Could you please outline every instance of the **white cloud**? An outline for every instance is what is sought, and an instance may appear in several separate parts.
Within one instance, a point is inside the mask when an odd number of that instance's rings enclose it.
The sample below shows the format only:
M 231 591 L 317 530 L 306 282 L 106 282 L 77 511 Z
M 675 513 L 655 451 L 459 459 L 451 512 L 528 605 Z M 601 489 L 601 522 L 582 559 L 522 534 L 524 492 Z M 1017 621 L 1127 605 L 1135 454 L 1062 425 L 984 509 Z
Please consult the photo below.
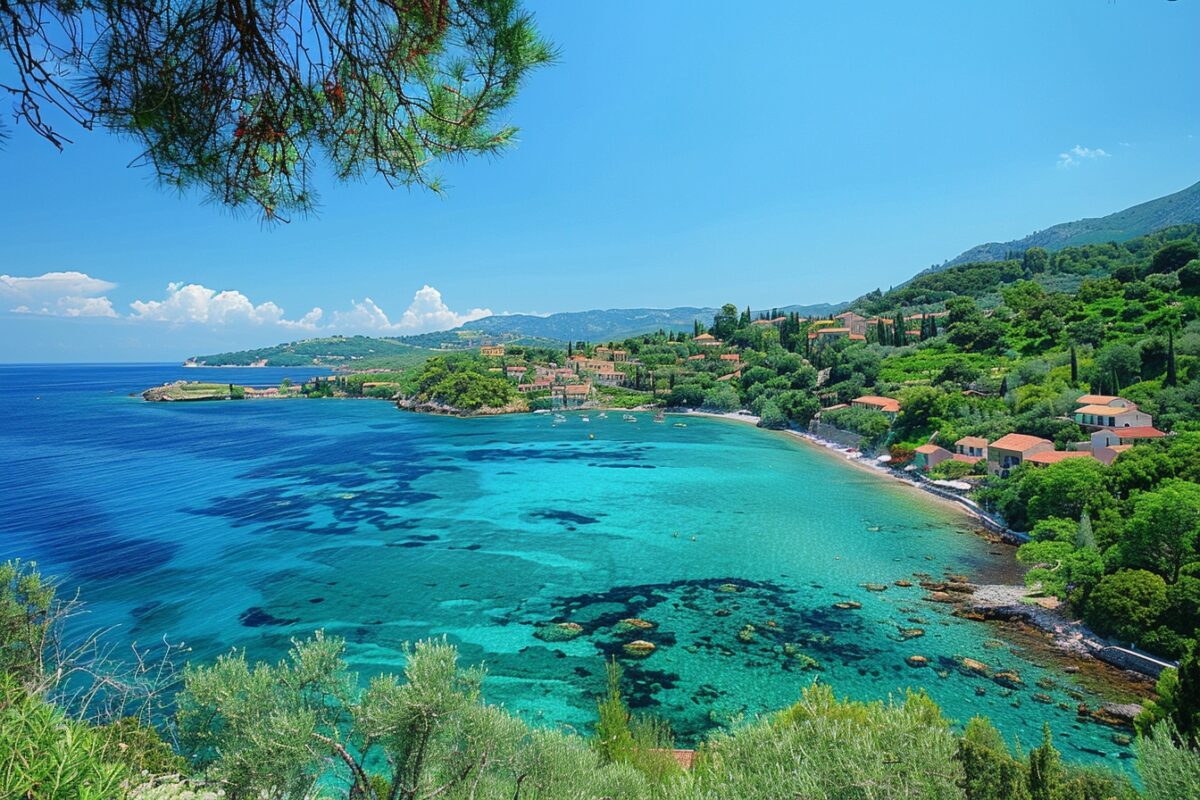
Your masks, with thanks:
M 1088 148 L 1077 144 L 1069 150 L 1059 154 L 1058 160 L 1057 164 L 1058 168 L 1067 168 L 1079 166 L 1084 160 L 1093 160 L 1110 157 L 1111 154 L 1100 148 Z
M 450 329 L 493 313 L 488 309 L 474 308 L 460 313 L 450 308 L 436 288 L 426 285 L 416 292 L 410 305 L 394 320 L 369 297 L 353 302 L 351 309 L 327 315 L 321 307 L 315 307 L 298 319 L 287 319 L 283 308 L 269 300 L 257 304 L 238 290 L 218 291 L 197 283 L 170 282 L 162 299 L 136 300 L 128 305 L 131 310 L 127 317 L 118 313 L 106 293 L 115 288 L 116 284 L 78 272 L 49 272 L 37 277 L 0 276 L 0 309 L 15 313 L 67 317 L 97 317 L 122 318 L 137 322 L 156 322 L 180 325 L 234 326 L 239 325 L 272 326 L 294 331 L 316 331 L 394 334 L 411 334 Z
M 185 284 L 175 282 L 168 284 L 166 298 L 162 300 L 137 300 L 130 304 L 133 311 L 129 318 L 141 321 L 155 321 L 179 324 L 190 323 L 217 325 L 244 323 L 257 325 L 276 324 L 291 328 L 314 329 L 323 312 L 319 308 L 315 308 L 299 320 L 287 320 L 281 307 L 269 300 L 256 306 L 247 296 L 236 290 L 217 291 L 199 284 Z
M 0 301 L 8 311 L 19 313 L 72 317 L 118 317 L 105 293 L 117 285 L 77 271 L 63 271 L 28 277 L 0 275 Z
M 493 314 L 489 309 L 477 308 L 461 313 L 453 311 L 445 303 L 439 290 L 425 284 L 415 295 L 409 306 L 395 323 L 370 297 L 354 302 L 351 311 L 334 312 L 332 326 L 338 330 L 412 334 L 450 329 Z

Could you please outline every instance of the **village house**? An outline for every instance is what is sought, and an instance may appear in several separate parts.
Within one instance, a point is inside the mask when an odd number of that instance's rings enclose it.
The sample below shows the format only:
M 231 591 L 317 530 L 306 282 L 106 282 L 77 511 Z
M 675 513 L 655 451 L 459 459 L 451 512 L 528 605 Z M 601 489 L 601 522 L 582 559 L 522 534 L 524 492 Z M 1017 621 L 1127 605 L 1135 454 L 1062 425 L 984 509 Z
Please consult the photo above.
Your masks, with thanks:
M 948 450 L 935 444 L 927 443 L 916 448 L 913 464 L 920 470 L 927 472 L 944 461 L 953 459 L 953 454 Z
M 783 324 L 788 319 L 784 315 L 769 319 L 761 319 L 755 320 L 750 324 L 760 326 L 778 326 Z
M 613 362 L 618 363 L 623 363 L 629 361 L 628 352 L 621 349 L 612 350 L 611 357 Z
M 739 354 L 733 353 L 720 354 L 719 359 L 723 362 L 728 362 L 735 366 L 739 365 L 741 361 Z
M 695 337 L 694 337 L 692 341 L 699 346 L 708 347 L 720 347 L 723 343 L 710 334 L 706 333 L 703 333 Z
M 624 385 L 627 377 L 625 373 L 614 369 L 610 368 L 597 371 L 594 374 L 595 379 L 602 384 L 612 386 Z
M 865 337 L 867 326 L 867 319 L 851 311 L 834 316 L 834 320 L 838 322 L 840 327 L 845 328 L 850 335 L 861 335 Z
M 568 408 L 580 406 L 589 399 L 592 388 L 590 382 L 574 384 L 563 384 L 552 388 L 552 397 L 564 407 Z
M 966 436 L 955 442 L 954 460 L 964 461 L 973 464 L 988 457 L 988 441 L 982 437 Z
M 1165 437 L 1165 433 L 1152 427 L 1138 427 L 1134 428 L 1102 429 L 1094 431 L 1087 442 L 1080 442 L 1072 445 L 1073 449 L 1087 452 L 1105 465 L 1110 465 L 1122 453 L 1130 449 L 1137 443 Z
M 827 341 L 844 337 L 850 337 L 851 331 L 848 327 L 835 326 L 818 327 L 808 334 L 808 338 L 812 340 Z
M 1074 413 L 1075 422 L 1085 428 L 1108 428 L 1112 429 L 1131 428 L 1153 428 L 1152 416 L 1139 410 L 1136 404 L 1118 396 L 1084 395 L 1077 400 L 1079 406 Z
M 553 384 L 549 379 L 540 379 L 529 383 L 518 384 L 517 389 L 519 393 L 528 393 L 540 391 L 546 391 L 550 390 Z
M 597 346 L 594 351 L 594 354 L 597 359 L 606 359 L 611 358 L 612 350 L 606 346 Z
M 508 366 L 506 369 L 506 376 L 513 379 L 520 380 L 522 379 L 527 371 L 527 368 L 523 366 Z
M 1056 463 L 1073 458 L 1093 458 L 1093 453 L 1086 451 L 1078 451 L 1070 450 L 1064 451 L 1049 450 L 1045 451 L 1040 451 L 1026 457 L 1024 462 L 1034 465 L 1043 466 Z
M 1012 433 L 1004 436 L 987 446 L 988 475 L 1007 477 L 1010 470 L 1018 466 L 1031 456 L 1041 453 L 1054 450 L 1054 443 L 1043 438 L 1022 434 Z
M 505 346 L 501 345 L 489 346 L 485 345 L 480 347 L 480 355 L 486 357 L 503 357 L 505 354 Z
M 841 338 L 846 338 L 852 341 L 866 341 L 865 333 L 857 333 L 846 327 L 839 327 L 823 327 L 809 333 L 807 338 L 821 344 Z
M 890 416 L 895 416 L 901 409 L 900 403 L 893 398 L 877 396 L 863 396 L 852 399 L 851 404 L 854 407 L 863 408 L 873 410 L 880 411 Z

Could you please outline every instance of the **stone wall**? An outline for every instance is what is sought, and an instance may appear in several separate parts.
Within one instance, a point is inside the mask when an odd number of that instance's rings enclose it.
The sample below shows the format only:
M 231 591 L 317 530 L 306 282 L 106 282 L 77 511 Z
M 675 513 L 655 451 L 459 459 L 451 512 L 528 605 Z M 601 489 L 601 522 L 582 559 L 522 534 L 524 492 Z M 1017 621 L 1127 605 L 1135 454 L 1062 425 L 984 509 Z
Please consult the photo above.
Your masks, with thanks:
M 1095 652 L 1095 656 L 1099 659 L 1122 669 L 1129 670 L 1156 677 L 1167 667 L 1177 668 L 1177 662 L 1166 662 L 1153 657 L 1124 648 L 1113 646 L 1105 646 Z
M 828 424 L 814 420 L 809 423 L 808 432 L 813 435 L 822 439 L 848 448 L 861 449 L 863 437 L 855 433 L 843 430 Z

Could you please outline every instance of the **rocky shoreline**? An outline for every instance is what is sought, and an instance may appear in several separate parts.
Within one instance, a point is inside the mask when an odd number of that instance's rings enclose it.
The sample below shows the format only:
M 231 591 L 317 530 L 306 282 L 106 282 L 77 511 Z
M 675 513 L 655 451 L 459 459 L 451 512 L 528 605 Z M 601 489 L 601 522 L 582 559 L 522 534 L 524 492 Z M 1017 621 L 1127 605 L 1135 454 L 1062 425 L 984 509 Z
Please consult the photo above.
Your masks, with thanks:
M 396 406 L 400 410 L 426 414 L 464 418 L 494 416 L 517 413 L 529 412 L 528 404 L 522 399 L 518 399 L 502 407 L 492 407 L 486 406 L 473 410 L 467 410 L 446 404 L 429 401 L 420 401 L 411 397 L 406 398 L 402 397 L 396 400 Z
M 925 599 L 930 601 L 954 603 L 956 616 L 979 621 L 1014 624 L 1023 631 L 1044 640 L 1051 653 L 1070 660 L 1062 670 L 1072 675 L 1088 670 L 1111 684 L 1115 679 L 1129 694 L 1143 696 L 1152 691 L 1157 671 L 1146 666 L 1148 662 L 1160 663 L 1145 657 L 1146 661 L 1113 657 L 1112 651 L 1131 652 L 1112 645 L 1094 633 L 1081 622 L 1067 618 L 1061 611 L 1062 606 L 1051 598 L 1029 598 L 1026 587 L 1006 584 L 983 584 L 952 594 L 933 590 Z M 1104 702 L 1093 708 L 1081 702 L 1076 709 L 1079 715 L 1116 728 L 1130 728 L 1143 706 L 1134 702 Z

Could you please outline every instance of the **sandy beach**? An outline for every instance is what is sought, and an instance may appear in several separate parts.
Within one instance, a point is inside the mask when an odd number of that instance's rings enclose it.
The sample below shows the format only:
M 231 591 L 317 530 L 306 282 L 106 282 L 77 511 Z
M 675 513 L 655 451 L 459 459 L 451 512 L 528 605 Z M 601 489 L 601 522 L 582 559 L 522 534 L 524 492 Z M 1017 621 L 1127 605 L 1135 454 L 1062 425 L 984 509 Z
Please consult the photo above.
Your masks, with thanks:
M 772 432 L 784 434 L 807 444 L 847 465 L 867 472 L 878 478 L 885 479 L 910 488 L 918 490 L 929 500 L 966 515 L 974 522 L 981 522 L 981 513 L 965 499 L 957 500 L 925 490 L 922 485 L 878 464 L 873 463 L 856 452 L 852 452 L 843 446 L 827 441 L 802 431 L 792 429 L 772 430 Z M 680 417 L 696 416 L 746 423 L 757 426 L 760 418 L 754 415 L 732 412 L 722 413 L 691 410 L 684 412 L 669 412 Z

